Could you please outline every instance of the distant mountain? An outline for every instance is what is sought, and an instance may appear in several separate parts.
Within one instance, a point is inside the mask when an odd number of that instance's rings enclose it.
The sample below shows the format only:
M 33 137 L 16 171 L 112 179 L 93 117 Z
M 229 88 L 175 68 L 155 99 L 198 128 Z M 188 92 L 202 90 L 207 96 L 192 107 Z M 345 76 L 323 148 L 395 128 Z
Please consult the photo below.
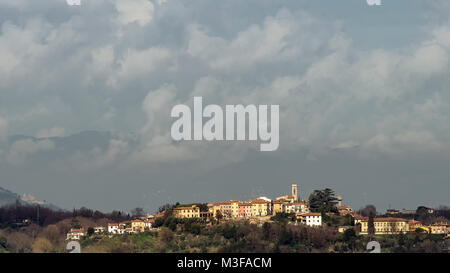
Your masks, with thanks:
M 8 138 L 8 145 L 11 145 L 17 141 L 26 140 L 38 141 L 47 140 L 51 141 L 55 146 L 55 148 L 41 153 L 39 159 L 44 162 L 47 159 L 64 158 L 72 155 L 78 152 L 88 152 L 94 149 L 99 149 L 104 151 L 108 149 L 111 140 L 115 139 L 119 139 L 127 142 L 130 147 L 137 145 L 136 136 L 133 134 L 129 134 L 123 135 L 118 133 L 114 133 L 106 131 L 84 131 L 79 133 L 61 137 L 53 137 L 37 138 L 32 136 L 20 135 L 13 135 Z
M 10 191 L 1 187 L 0 188 L 0 206 L 2 206 L 16 203 L 16 199 L 17 200 L 22 204 L 40 205 L 41 207 L 45 207 L 49 208 L 53 210 L 60 210 L 62 209 L 46 201 L 40 201 L 35 199 L 32 195 L 28 194 L 24 194 L 21 196 L 18 194 Z
M 17 194 L 5 189 L 1 187 L 0 188 L 0 206 L 2 206 L 14 203 L 17 201 L 15 200 L 21 200 L 21 197 Z

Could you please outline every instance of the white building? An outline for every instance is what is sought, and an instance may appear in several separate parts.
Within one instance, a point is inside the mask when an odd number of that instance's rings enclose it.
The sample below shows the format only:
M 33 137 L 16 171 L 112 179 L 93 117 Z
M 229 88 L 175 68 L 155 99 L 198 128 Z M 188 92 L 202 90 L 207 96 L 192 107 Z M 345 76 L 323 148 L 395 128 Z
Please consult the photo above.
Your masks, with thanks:
M 305 214 L 310 212 L 308 205 L 306 202 L 292 202 L 294 203 L 289 203 L 285 204 L 285 212 L 288 213 Z
M 304 215 L 304 223 L 307 225 L 312 227 L 317 226 L 321 226 L 322 224 L 322 217 L 320 213 L 308 213 Z
M 83 229 L 73 229 L 73 228 L 67 233 L 67 237 L 66 240 L 80 240 L 85 234 Z
M 117 232 L 119 225 L 118 223 L 108 223 L 108 233 L 111 234 L 117 234 Z

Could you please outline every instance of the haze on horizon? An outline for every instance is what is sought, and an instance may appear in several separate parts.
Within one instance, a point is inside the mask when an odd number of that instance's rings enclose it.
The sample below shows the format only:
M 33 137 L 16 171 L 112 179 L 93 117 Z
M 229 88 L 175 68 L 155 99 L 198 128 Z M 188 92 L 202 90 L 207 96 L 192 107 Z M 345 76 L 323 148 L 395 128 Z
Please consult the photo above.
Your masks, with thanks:
M 125 210 L 142 207 L 152 212 L 165 203 L 184 202 L 206 202 L 235 199 L 246 200 L 263 195 L 273 198 L 288 193 L 293 182 L 299 185 L 301 198 L 306 199 L 313 190 L 329 187 L 344 196 L 344 202 L 355 209 L 373 203 L 380 212 L 389 207 L 413 209 L 420 205 L 433 207 L 450 204 L 450 76 L 450 2 L 443 0 L 430 1 L 414 0 L 382 1 L 382 6 L 368 6 L 365 0 L 279 0 L 218 1 L 200 0 L 82 0 L 81 6 L 68 6 L 65 0 L 0 0 L 0 186 L 20 194 L 25 193 L 67 209 L 83 206 L 104 211 Z M 280 148 L 274 152 L 260 152 L 258 142 L 173 142 L 170 136 L 170 111 L 175 104 L 191 104 L 193 96 L 202 96 L 205 104 L 280 104 Z

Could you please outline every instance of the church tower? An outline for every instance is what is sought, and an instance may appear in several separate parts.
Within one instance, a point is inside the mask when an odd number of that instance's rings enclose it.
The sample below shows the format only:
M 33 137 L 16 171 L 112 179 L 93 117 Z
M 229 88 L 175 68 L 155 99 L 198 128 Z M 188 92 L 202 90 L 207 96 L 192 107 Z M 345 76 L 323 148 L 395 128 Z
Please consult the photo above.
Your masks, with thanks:
M 293 194 L 291 194 L 294 198 L 295 201 L 298 201 L 298 185 L 296 184 L 292 184 L 292 188 L 291 193 Z

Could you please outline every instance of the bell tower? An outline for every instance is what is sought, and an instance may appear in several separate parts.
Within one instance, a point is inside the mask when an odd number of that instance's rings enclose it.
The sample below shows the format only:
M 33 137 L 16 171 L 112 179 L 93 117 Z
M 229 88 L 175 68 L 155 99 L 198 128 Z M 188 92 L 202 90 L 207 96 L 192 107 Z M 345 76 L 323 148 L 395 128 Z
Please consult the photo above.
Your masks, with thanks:
M 298 201 L 298 185 L 296 184 L 292 184 L 291 189 L 291 195 L 293 196 L 295 201 Z

